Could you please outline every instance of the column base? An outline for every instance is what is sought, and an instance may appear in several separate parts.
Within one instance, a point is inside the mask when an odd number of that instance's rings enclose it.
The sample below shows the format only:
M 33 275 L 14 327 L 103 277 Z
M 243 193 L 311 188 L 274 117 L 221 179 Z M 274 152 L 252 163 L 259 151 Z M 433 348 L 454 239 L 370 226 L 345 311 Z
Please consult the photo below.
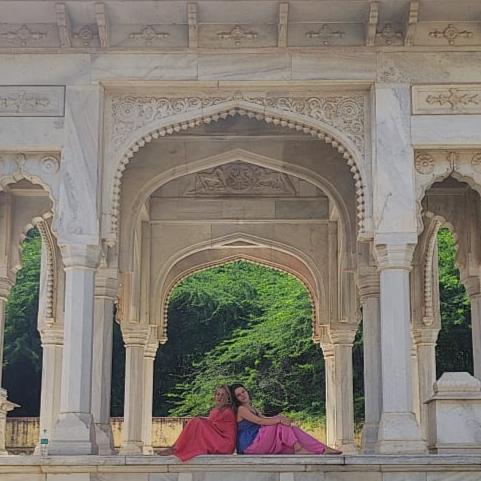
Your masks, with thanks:
M 141 441 L 131 441 L 123 443 L 119 451 L 119 455 L 142 455 L 143 453 L 143 442 Z
M 375 447 L 375 452 L 381 454 L 404 454 L 427 453 L 427 448 L 426 443 L 422 440 L 420 430 L 413 413 L 383 413 L 381 419 L 379 426 L 378 440 Z
M 351 442 L 343 444 L 344 443 L 337 443 L 335 444 L 335 448 L 340 450 L 345 454 L 351 454 L 353 455 L 358 454 L 358 449 L 356 445 L 352 442 Z
M 97 454 L 97 446 L 95 440 L 95 431 L 92 414 L 87 413 L 61 413 L 55 426 L 52 438 L 48 447 L 48 454 L 57 455 L 82 455 Z
M 142 451 L 144 455 L 153 455 L 154 453 L 153 447 L 151 446 L 143 446 L 143 447 Z
M 113 438 L 112 429 L 110 424 L 95 423 L 95 438 L 98 449 L 98 455 L 110 455 L 115 454 L 114 443 Z
M 363 427 L 361 437 L 361 452 L 365 454 L 371 454 L 375 452 L 375 447 L 378 440 L 379 424 L 377 423 L 366 423 Z

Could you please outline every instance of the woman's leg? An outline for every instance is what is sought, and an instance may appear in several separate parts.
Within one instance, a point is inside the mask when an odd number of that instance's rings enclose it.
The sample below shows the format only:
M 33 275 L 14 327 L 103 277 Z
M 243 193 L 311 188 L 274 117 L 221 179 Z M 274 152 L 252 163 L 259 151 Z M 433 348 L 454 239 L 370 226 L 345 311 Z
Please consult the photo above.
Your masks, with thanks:
M 341 454 L 341 451 L 335 450 L 325 445 L 321 442 L 317 440 L 296 426 L 292 426 L 291 428 L 298 442 L 306 452 L 317 454 Z

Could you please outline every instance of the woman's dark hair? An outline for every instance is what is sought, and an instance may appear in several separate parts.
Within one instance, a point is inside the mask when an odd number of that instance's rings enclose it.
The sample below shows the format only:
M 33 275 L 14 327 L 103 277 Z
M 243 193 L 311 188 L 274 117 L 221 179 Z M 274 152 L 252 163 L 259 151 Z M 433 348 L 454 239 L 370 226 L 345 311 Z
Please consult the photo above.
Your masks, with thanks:
M 233 383 L 230 387 L 231 396 L 233 405 L 236 410 L 240 405 L 240 404 L 236 397 L 235 392 L 236 389 L 241 388 L 245 389 L 248 393 L 249 394 L 249 398 L 251 398 L 251 396 L 249 391 L 243 384 L 239 383 Z

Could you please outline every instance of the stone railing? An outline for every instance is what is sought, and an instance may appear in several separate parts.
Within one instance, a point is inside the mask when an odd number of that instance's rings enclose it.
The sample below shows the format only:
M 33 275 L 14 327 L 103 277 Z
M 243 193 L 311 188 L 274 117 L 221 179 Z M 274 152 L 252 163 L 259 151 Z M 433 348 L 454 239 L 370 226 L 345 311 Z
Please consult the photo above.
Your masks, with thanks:
M 39 438 L 39 417 L 12 417 L 7 419 L 6 434 L 6 447 L 8 452 L 14 454 L 19 454 L 23 453 L 28 454 L 32 453 Z M 190 418 L 166 417 L 153 418 L 152 434 L 153 448 L 157 450 L 171 445 L 175 442 L 183 427 Z M 111 420 L 115 449 L 119 449 L 121 442 L 121 431 L 123 422 L 123 418 L 114 416 Z

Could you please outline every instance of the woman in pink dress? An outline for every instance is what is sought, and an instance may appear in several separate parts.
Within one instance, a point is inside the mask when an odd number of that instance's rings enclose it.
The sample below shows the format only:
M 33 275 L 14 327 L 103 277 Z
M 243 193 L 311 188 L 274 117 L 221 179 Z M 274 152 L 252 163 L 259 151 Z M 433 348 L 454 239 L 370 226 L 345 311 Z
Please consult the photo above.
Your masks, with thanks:
M 231 398 L 229 387 L 225 385 L 221 385 L 215 390 L 214 397 L 215 407 L 210 412 L 209 417 L 196 417 L 191 419 L 187 424 L 172 448 L 167 449 L 161 452 L 162 455 L 166 455 L 173 454 L 183 461 L 186 461 L 196 456 L 203 454 L 231 454 L 235 451 L 236 435 L 236 421 Z
M 263 416 L 252 406 L 249 391 L 241 384 L 233 384 L 231 388 L 231 393 L 234 403 L 237 407 L 238 432 L 237 437 L 237 454 L 342 454 L 342 452 L 328 447 L 299 428 L 292 425 L 289 419 L 281 415 L 270 417 Z

